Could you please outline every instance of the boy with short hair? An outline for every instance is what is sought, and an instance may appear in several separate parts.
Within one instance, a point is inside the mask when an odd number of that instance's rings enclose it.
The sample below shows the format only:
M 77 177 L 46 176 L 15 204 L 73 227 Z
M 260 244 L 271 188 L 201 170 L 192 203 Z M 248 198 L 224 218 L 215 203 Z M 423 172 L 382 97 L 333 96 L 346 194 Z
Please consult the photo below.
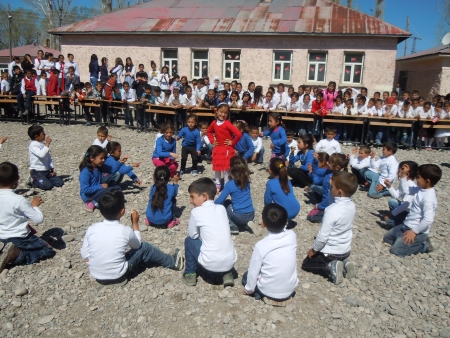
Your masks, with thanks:
M 436 164 L 425 164 L 418 167 L 416 179 L 417 185 L 416 189 L 408 186 L 408 182 L 405 180 L 400 181 L 404 190 L 413 189 L 415 195 L 409 212 L 402 224 L 396 226 L 386 233 L 383 239 L 384 242 L 392 245 L 390 252 L 395 255 L 402 257 L 422 253 L 432 252 L 434 250 L 428 235 L 433 222 L 436 209 L 438 204 L 434 187 L 439 181 L 442 175 L 442 171 Z
M 356 276 L 356 269 L 353 263 L 348 259 L 351 251 L 352 233 L 352 229 L 356 208 L 350 197 L 356 192 L 358 185 L 356 176 L 347 172 L 339 171 L 332 176 L 330 184 L 331 186 L 331 192 L 334 198 L 335 202 L 326 208 L 322 222 L 322 225 L 312 247 L 308 252 L 302 264 L 302 269 L 309 272 L 317 273 L 330 278 L 334 284 L 338 285 L 343 281 L 343 277 L 352 278 Z
M 121 286 L 127 284 L 127 276 L 128 272 L 136 270 L 141 262 L 147 265 L 156 264 L 178 271 L 182 269 L 184 265 L 184 260 L 179 249 L 175 249 L 174 255 L 169 255 L 164 253 L 157 248 L 146 242 L 141 242 L 141 237 L 139 229 L 139 213 L 134 209 L 131 215 L 132 229 L 129 227 L 120 223 L 120 220 L 125 213 L 125 199 L 121 190 L 114 190 L 104 194 L 99 201 L 99 208 L 100 212 L 105 219 L 101 222 L 95 223 L 88 228 L 84 237 L 83 244 L 80 252 L 82 257 L 89 265 L 89 269 L 91 274 L 99 284 L 108 285 L 113 284 Z M 126 252 L 128 247 L 132 249 Z
M 57 176 L 53 166 L 52 157 L 51 158 L 49 147 L 52 141 L 50 137 L 47 138 L 43 127 L 38 125 L 33 125 L 28 128 L 28 134 L 31 140 L 29 147 L 30 172 L 30 176 L 27 182 L 27 186 L 37 188 L 44 190 L 50 190 L 54 187 L 61 187 L 65 184 L 61 178 Z
M 297 261 L 296 257 L 297 241 L 295 231 L 285 229 L 288 219 L 288 214 L 284 207 L 275 203 L 272 203 L 265 206 L 262 212 L 262 220 L 261 227 L 268 229 L 268 235 L 255 245 L 248 270 L 242 277 L 242 283 L 245 288 L 242 294 L 254 296 L 256 300 L 262 299 L 267 304 L 278 306 L 283 306 L 287 305 L 295 294 L 294 291 L 298 284 L 297 271 Z
M 111 141 L 112 137 L 112 135 L 109 135 L 108 129 L 106 126 L 102 126 L 98 128 L 97 133 L 97 138 L 93 141 L 92 145 L 96 145 L 100 146 L 105 149 L 109 141 Z
M 364 176 L 366 172 L 370 166 L 370 162 L 371 158 L 370 156 L 371 150 L 369 146 L 362 146 L 359 148 L 359 152 L 356 147 L 352 150 L 352 154 L 350 155 L 349 164 L 350 164 L 352 173 L 357 177 L 358 184 L 365 185 L 366 181 Z M 355 155 L 358 152 L 359 155 L 357 158 Z
M 250 134 L 255 150 L 254 148 L 254 153 L 252 157 L 251 158 L 251 162 L 255 163 L 256 164 L 262 164 L 264 161 L 264 154 L 265 150 L 263 146 L 262 145 L 262 140 L 260 136 L 259 135 L 259 128 L 256 126 L 251 126 L 250 129 Z
M 365 172 L 364 176 L 370 185 L 368 193 L 369 197 L 377 199 L 383 196 L 390 196 L 389 190 L 386 187 L 385 179 L 388 179 L 392 183 L 394 183 L 396 179 L 398 170 L 398 163 L 394 155 L 397 150 L 397 145 L 393 141 L 384 143 L 382 151 L 383 155 L 377 160 L 375 160 L 375 154 L 372 150 L 370 154 L 370 168 Z M 380 173 L 378 173 L 378 169 L 380 169 Z
M 325 129 L 326 138 L 322 140 L 315 144 L 314 145 L 314 151 L 317 153 L 321 152 L 325 152 L 329 154 L 330 155 L 334 153 L 341 153 L 341 150 L 339 142 L 335 140 L 336 134 L 337 136 L 337 131 L 336 127 L 332 126 L 330 126 Z
M 209 125 L 207 121 L 203 120 L 199 121 L 197 125 L 200 131 L 201 137 L 201 147 L 200 152 L 201 160 L 205 159 L 207 163 L 207 164 L 211 164 L 211 158 L 213 147 L 213 145 L 211 144 L 207 135 L 207 130 Z
M 293 152 L 293 156 L 296 156 L 299 150 L 298 149 L 298 145 L 297 140 L 294 139 L 295 134 L 293 130 L 291 129 L 287 129 L 286 132 L 287 139 L 286 156 L 286 166 L 291 166 L 291 164 L 289 162 L 289 157 L 291 153 L 292 152 Z
M 190 197 L 190 202 L 194 205 L 189 222 L 188 229 L 189 236 L 185 239 L 185 247 L 186 265 L 183 280 L 188 286 L 195 286 L 197 282 L 197 273 L 202 276 L 205 280 L 216 284 L 223 283 L 224 287 L 229 286 L 234 286 L 234 280 L 233 276 L 234 264 L 237 259 L 237 254 L 231 236 L 227 213 L 223 205 L 218 205 L 214 204 L 214 198 L 216 195 L 216 185 L 210 178 L 201 178 L 191 183 L 188 189 Z
M 32 97 L 37 93 L 38 82 L 35 76 L 34 77 L 31 70 L 27 70 L 25 76 L 21 81 L 21 88 L 20 92 L 17 96 L 18 109 L 19 113 L 19 117 L 26 116 L 32 112 Z
M 30 203 L 23 197 L 14 192 L 18 185 L 19 179 L 19 172 L 17 166 L 9 162 L 4 162 L 0 164 L 0 202 L 1 206 L 0 211 L 0 273 L 9 264 L 19 265 L 24 264 L 32 264 L 44 259 L 53 257 L 56 253 L 49 244 L 34 234 L 32 229 L 28 226 L 29 220 L 33 221 L 36 225 L 43 223 L 44 219 L 43 215 L 39 208 L 43 201 L 40 196 L 35 196 Z

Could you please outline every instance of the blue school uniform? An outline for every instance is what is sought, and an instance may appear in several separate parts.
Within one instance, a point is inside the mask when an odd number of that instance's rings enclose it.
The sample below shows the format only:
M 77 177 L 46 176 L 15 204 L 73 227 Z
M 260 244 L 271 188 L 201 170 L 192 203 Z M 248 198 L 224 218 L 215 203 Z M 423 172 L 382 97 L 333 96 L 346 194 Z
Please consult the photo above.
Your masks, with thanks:
M 239 141 L 235 146 L 235 150 L 238 151 L 239 155 L 240 156 L 246 160 L 247 160 L 253 155 L 255 148 L 251 137 L 248 133 L 244 132 L 243 131 L 241 139 Z
M 323 211 L 327 207 L 331 204 L 334 199 L 332 198 L 330 180 L 333 174 L 334 173 L 330 172 L 324 177 L 322 188 L 323 186 L 322 193 L 322 200 L 318 205 L 318 209 Z
M 147 205 L 146 216 L 148 221 L 152 224 L 161 225 L 165 225 L 173 220 L 174 214 L 174 209 L 176 205 L 176 198 L 178 191 L 178 184 L 166 184 L 167 190 L 167 196 L 164 202 L 163 210 L 159 209 L 153 211 L 151 206 L 152 202 L 152 198 L 156 191 L 156 187 L 157 186 L 153 185 L 150 192 L 148 206 Z
M 247 184 L 247 187 L 241 190 L 240 186 L 237 186 L 234 180 L 230 180 L 225 186 L 219 197 L 215 200 L 214 204 L 224 204 L 228 195 L 231 195 L 231 201 L 234 211 L 239 214 L 245 214 L 249 213 L 254 212 L 254 209 L 250 192 L 250 184 Z
M 272 143 L 275 146 L 272 150 L 272 154 L 278 157 L 285 156 L 286 154 L 287 148 L 289 148 L 287 142 L 287 137 L 285 131 L 285 129 L 281 126 L 276 127 L 278 128 L 272 129 L 272 128 L 264 132 L 264 136 L 270 136 Z
M 266 190 L 264 196 L 264 203 L 265 205 L 269 204 L 273 202 L 278 204 L 284 207 L 287 211 L 289 220 L 294 219 L 300 211 L 300 205 L 298 201 L 295 197 L 293 193 L 294 190 L 290 181 L 288 181 L 289 190 L 291 190 L 287 194 L 282 190 L 281 185 L 278 178 L 274 178 L 267 181 L 266 186 Z
M 132 167 L 123 163 L 118 159 L 116 159 L 112 156 L 108 156 L 108 158 L 107 158 L 102 166 L 102 171 L 109 174 L 114 174 L 118 172 L 122 175 L 128 175 L 135 182 L 138 178 L 134 172 Z
M 290 155 L 289 158 L 289 164 L 294 164 L 298 161 L 300 161 L 300 165 L 299 169 L 305 172 L 309 172 L 309 170 L 308 165 L 314 161 L 314 155 L 313 150 L 309 149 L 305 154 L 300 151 L 299 151 L 297 155 Z
M 201 150 L 202 141 L 201 143 L 201 140 L 200 132 L 196 127 L 192 130 L 190 130 L 187 126 L 182 128 L 178 134 L 178 138 L 183 139 L 182 143 L 182 147 L 189 148 L 195 148 L 197 152 Z
M 157 139 L 156 142 L 155 150 L 154 150 L 152 158 L 166 158 L 170 157 L 170 153 L 176 153 L 176 141 L 173 137 L 168 141 L 162 136 Z
M 91 171 L 86 167 L 82 169 L 79 175 L 80 187 L 80 195 L 84 203 L 87 203 L 90 199 L 90 197 L 94 195 L 99 191 L 103 189 L 102 184 L 102 179 L 103 173 L 97 168 Z
M 310 176 L 314 185 L 322 186 L 324 181 L 324 178 L 332 172 L 326 167 L 321 169 L 318 165 L 318 161 L 314 159 L 312 165 L 313 169 L 313 173 Z

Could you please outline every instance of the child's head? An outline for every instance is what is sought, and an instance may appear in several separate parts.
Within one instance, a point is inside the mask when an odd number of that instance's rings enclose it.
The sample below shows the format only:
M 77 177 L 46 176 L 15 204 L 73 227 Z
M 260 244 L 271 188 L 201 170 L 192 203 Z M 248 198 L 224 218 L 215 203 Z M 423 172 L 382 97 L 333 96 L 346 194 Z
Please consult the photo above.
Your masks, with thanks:
M 258 138 L 259 134 L 259 128 L 257 126 L 253 125 L 250 128 L 250 136 L 254 139 Z
M 250 93 L 246 91 L 246 92 L 243 93 L 242 100 L 244 102 L 250 102 L 251 98 L 251 97 Z
M 98 203 L 98 207 L 101 214 L 105 219 L 111 221 L 118 220 L 124 215 L 125 211 L 125 199 L 124 195 L 122 191 L 117 189 L 118 190 L 113 190 L 106 193 L 102 195 Z
M 345 102 L 347 110 L 348 109 L 350 109 L 354 107 L 354 103 L 353 99 L 347 99 Z
M 286 130 L 287 142 L 290 143 L 293 141 L 295 133 L 294 132 L 292 129 L 288 129 Z
M 410 92 L 408 91 L 403 91 L 403 95 L 402 93 L 403 97 L 403 100 L 407 100 L 410 96 Z
M 126 82 L 123 82 L 123 89 L 126 91 L 128 91 L 130 87 L 128 82 L 124 81 Z
M 248 125 L 246 121 L 242 120 L 235 120 L 233 123 L 234 126 L 242 133 L 249 133 L 250 130 Z
M 7 80 L 8 78 L 8 72 L 4 71 L 3 73 L 2 71 L 2 78 L 3 80 Z M 46 73 L 44 72 L 43 72 L 44 74 Z
M 334 153 L 329 157 L 328 164 L 328 168 L 335 173 L 342 170 L 344 171 L 348 171 L 348 168 L 347 168 L 349 161 L 346 155 L 338 153 Z
M 327 87 L 328 91 L 332 92 L 335 91 L 336 87 L 336 82 L 332 81 L 329 82 Z
M 358 180 L 354 174 L 343 171 L 339 171 L 334 173 L 331 179 L 330 186 L 333 197 L 351 197 L 356 191 L 358 187 Z
M 237 90 L 239 94 L 242 90 L 242 83 L 237 83 L 236 86 L 236 92 Z
M 139 72 L 143 72 L 145 67 L 144 68 L 144 63 L 143 65 L 142 63 L 138 65 Z
M 419 96 L 419 91 L 417 90 L 413 90 L 412 93 L 412 99 L 416 99 L 419 98 L 420 94 Z
M 277 87 L 277 91 L 280 93 L 283 93 L 285 91 L 285 87 L 283 83 L 279 83 Z
M 214 89 L 209 89 L 208 92 L 208 97 L 210 100 L 214 100 L 215 96 L 215 92 Z
M 84 86 L 86 89 L 86 90 L 90 91 L 92 88 L 92 86 L 90 82 L 86 82 L 85 81 Z M 124 82 L 124 89 L 125 87 L 125 83 L 129 84 L 126 82 Z
M 313 140 L 311 135 L 307 134 L 303 134 L 298 137 L 298 148 L 301 150 L 307 150 L 312 149 L 313 145 Z
M 203 120 L 201 121 L 199 121 L 197 125 L 203 135 L 204 135 L 208 132 L 207 131 L 209 125 L 207 121 Z
M 368 146 L 364 146 L 366 145 L 359 147 L 359 156 L 361 159 L 365 159 L 365 158 L 369 157 L 369 156 L 371 152 L 371 148 Z
M 111 156 L 116 159 L 120 159 L 122 152 L 120 143 L 113 141 L 109 141 L 106 147 L 106 150 L 110 156 Z
M 249 82 L 248 86 L 248 90 L 249 92 L 253 92 L 255 89 L 255 83 L 253 82 Z
M 280 184 L 283 191 L 287 194 L 291 191 L 290 190 L 288 182 L 288 173 L 287 168 L 284 162 L 281 158 L 272 158 L 270 162 L 269 168 L 269 172 L 271 176 L 279 179 Z
M 311 102 L 310 95 L 308 94 L 304 94 L 303 96 L 303 100 L 304 104 L 309 104 L 310 100 Z
M 357 99 L 358 105 L 363 106 L 361 105 L 365 105 L 366 99 L 366 97 L 361 95 L 361 96 Z
M 378 109 L 382 109 L 383 105 L 383 100 L 379 99 L 377 99 L 376 102 L 376 108 Z
M 189 185 L 188 190 L 190 198 L 190 203 L 194 205 L 194 207 L 198 207 L 208 200 L 213 201 L 216 195 L 216 187 L 214 182 L 209 178 L 203 177 L 193 182 Z
M 430 111 L 431 107 L 431 103 L 430 102 L 426 102 L 423 104 L 423 108 L 424 112 L 426 112 Z
M 73 66 L 70 66 L 68 69 L 69 74 L 72 76 L 74 75 L 75 71 Z
M 161 95 L 161 90 L 159 86 L 155 86 L 153 89 L 154 93 L 155 91 L 155 96 L 160 97 Z
M 189 114 L 187 118 L 187 125 L 190 130 L 194 130 L 197 124 L 198 120 L 197 116 L 194 114 Z
M 270 128 L 277 128 L 279 125 L 283 125 L 282 120 L 282 115 L 276 112 L 273 112 L 268 115 L 268 124 Z
M 102 84 L 100 81 L 96 83 L 96 90 L 101 93 L 102 91 Z
M 336 137 L 337 133 L 337 128 L 333 126 L 330 126 L 325 129 L 326 138 L 329 140 L 332 140 Z
M 336 106 L 340 106 L 342 103 L 342 98 L 341 96 L 337 96 L 335 100 L 334 101 Z
M 106 126 L 102 126 L 97 129 L 97 137 L 100 142 L 103 143 L 108 136 L 108 128 Z
M 408 179 L 413 180 L 415 179 L 417 175 L 418 165 L 416 162 L 412 161 L 403 161 L 399 163 L 398 169 L 398 173 L 399 175 L 404 171 L 408 168 L 407 173 L 408 176 L 407 177 Z
M 372 108 L 374 105 L 375 107 L 376 101 L 374 98 L 370 98 L 372 99 L 369 99 L 369 101 L 367 105 L 368 108 Z
M 119 87 L 117 86 L 113 86 L 113 91 L 115 94 L 119 94 L 121 93 Z M 74 89 L 76 92 L 76 90 L 75 86 L 77 85 L 74 85 Z
M 25 73 L 26 76 L 29 80 L 32 76 L 32 71 L 29 69 L 27 69 Z
M 391 97 L 397 98 L 398 94 L 396 91 L 391 91 Z
M 427 189 L 435 186 L 440 180 L 442 175 L 442 171 L 440 167 L 434 164 L 425 164 L 418 167 L 417 172 L 416 181 L 418 186 L 423 189 Z
M 230 83 L 227 82 L 223 84 L 224 86 L 224 90 L 228 92 L 229 92 L 231 88 Z
M 185 92 L 187 96 L 187 97 L 191 97 L 192 93 L 192 87 L 190 85 L 186 85 L 185 88 Z
M 320 168 L 324 168 L 328 166 L 328 163 L 330 156 L 328 153 L 324 152 L 320 152 L 316 154 L 316 159 Z
M 388 157 L 395 154 L 397 150 L 397 144 L 394 142 L 387 142 L 383 144 L 383 147 L 382 152 L 384 157 Z
M 33 125 L 28 128 L 28 134 L 31 140 L 34 141 L 43 142 L 45 139 L 45 134 L 44 129 L 42 126 L 38 125 Z
M 233 90 L 231 93 L 230 97 L 231 99 L 231 101 L 238 101 L 239 99 L 239 95 L 237 91 Z
M 162 133 L 164 138 L 168 141 L 170 141 L 172 137 L 174 131 L 174 127 L 172 123 L 169 121 L 165 122 L 160 128 L 160 132 Z
M 389 92 L 388 91 L 384 91 L 382 95 L 383 102 L 384 101 L 386 101 L 387 100 L 389 96 Z
M 275 203 L 271 203 L 266 205 L 263 209 L 262 214 L 262 224 L 269 232 L 274 233 L 278 233 L 282 232 L 286 225 L 288 220 L 288 215 L 286 209 L 280 205 Z
M 288 94 L 291 98 L 292 96 L 293 95 L 295 91 L 293 86 L 289 86 L 288 90 Z M 298 93 L 297 94 L 299 97 Z
M 232 91 L 236 90 L 237 86 L 237 82 L 238 83 L 236 80 L 232 80 L 234 81 L 231 81 L 231 85 L 230 86 L 231 90 L 234 90 Z
M 180 90 L 178 87 L 174 87 L 173 90 L 173 94 L 174 98 L 178 99 L 179 98 Z
M 79 166 L 79 170 L 82 171 L 86 166 L 90 172 L 91 171 L 98 167 L 102 166 L 106 158 L 106 150 L 100 146 L 96 145 L 91 145 L 88 149 L 83 157 L 83 158 Z
M 366 87 L 362 87 L 361 90 L 361 95 L 364 95 L 362 96 L 367 97 L 368 91 Z
M 220 90 L 218 94 L 218 98 L 220 102 L 225 102 L 228 95 L 227 91 L 225 90 Z
M 300 85 L 299 87 L 298 85 L 298 92 L 300 95 L 304 95 L 303 94 L 305 91 L 305 87 L 304 85 Z
M 320 104 L 323 100 L 323 95 L 320 91 L 318 94 L 317 92 L 316 99 L 317 103 L 318 103 Z
M 164 207 L 164 202 L 167 196 L 167 188 L 166 184 L 169 182 L 170 176 L 170 172 L 167 166 L 160 166 L 156 167 L 153 175 L 154 185 L 156 189 L 155 193 L 152 197 L 151 204 L 152 211 L 155 212 L 159 210 L 163 211 Z
M 151 95 L 152 91 L 152 89 L 151 85 L 147 84 L 144 86 L 145 93 L 148 95 Z
M 296 92 L 294 92 L 290 94 L 291 100 L 293 102 L 297 102 L 299 99 L 299 94 Z
M 379 100 L 381 96 L 381 93 L 379 92 L 375 92 L 373 97 L 375 100 Z
M 20 177 L 19 176 L 19 171 L 17 166 L 9 162 L 4 162 L 0 164 L 0 188 L 10 188 L 14 189 L 17 185 Z
M 216 109 L 216 116 L 219 121 L 223 121 L 227 119 L 230 113 L 230 108 L 228 104 L 226 103 L 219 103 L 219 104 Z
M 273 93 L 270 91 L 269 90 L 266 94 L 266 101 L 271 101 L 273 96 Z
M 275 91 L 274 87 L 270 86 L 269 88 L 268 86 L 268 92 L 272 93 L 272 98 L 274 93 L 275 93 Z
M 248 185 L 250 181 L 250 173 L 248 169 L 247 163 L 242 157 L 238 156 L 235 156 L 230 159 L 230 175 L 235 182 L 238 187 L 242 190 L 246 188 Z

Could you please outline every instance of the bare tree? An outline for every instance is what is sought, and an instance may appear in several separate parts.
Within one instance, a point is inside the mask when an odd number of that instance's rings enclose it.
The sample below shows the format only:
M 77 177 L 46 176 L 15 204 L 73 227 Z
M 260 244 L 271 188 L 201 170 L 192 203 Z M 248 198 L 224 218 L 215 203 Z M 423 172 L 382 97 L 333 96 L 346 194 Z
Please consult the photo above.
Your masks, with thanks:
M 40 30 L 41 25 L 40 23 L 41 19 L 38 13 L 23 8 L 19 8 L 11 11 L 12 18 L 11 23 L 11 44 L 13 48 L 16 47 L 31 44 L 37 40 L 37 33 L 43 34 Z M 8 46 L 9 41 L 8 26 L 8 20 L 0 20 L 0 36 L 3 37 L 1 45 Z M 0 3 L 0 13 L 6 13 L 6 8 Z
M 384 4 L 384 0 L 375 0 L 376 5 L 375 8 L 374 17 L 380 19 L 380 20 L 384 20 L 384 10 L 385 6 Z
M 348 8 L 352 8 L 352 6 L 353 0 L 347 0 L 347 6 Z
M 441 41 L 445 34 L 446 35 L 449 31 L 450 33 L 450 0 L 439 0 L 438 3 L 438 10 L 440 14 L 440 19 L 441 24 L 437 25 L 436 32 L 436 43 L 437 45 L 441 45 Z
M 112 12 L 112 4 L 113 6 L 112 0 L 100 0 L 102 1 L 101 12 L 104 13 L 108 13 Z
M 335 4 L 340 5 L 341 3 L 341 1 L 339 0 L 330 0 L 330 2 Z

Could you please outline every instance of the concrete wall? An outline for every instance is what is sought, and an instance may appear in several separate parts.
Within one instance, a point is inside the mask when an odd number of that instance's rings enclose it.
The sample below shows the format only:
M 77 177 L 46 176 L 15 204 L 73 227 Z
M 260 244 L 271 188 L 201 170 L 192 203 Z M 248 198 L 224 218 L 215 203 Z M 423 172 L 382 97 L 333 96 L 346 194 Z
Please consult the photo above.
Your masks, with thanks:
M 241 81 L 246 89 L 248 82 L 253 81 L 265 88 L 280 81 L 272 81 L 273 50 L 293 50 L 292 71 L 292 85 L 296 88 L 302 84 L 307 84 L 307 62 L 308 50 L 319 50 L 328 51 L 327 73 L 323 83 L 313 83 L 312 85 L 326 85 L 330 80 L 340 84 L 343 70 L 344 51 L 365 52 L 365 58 L 363 72 L 363 82 L 359 87 L 364 86 L 368 87 L 369 93 L 392 89 L 395 70 L 395 63 L 397 43 L 396 38 L 338 37 L 327 38 L 322 37 L 276 36 L 242 36 L 180 35 L 159 35 L 115 35 L 67 35 L 62 37 L 62 51 L 64 55 L 71 51 L 75 56 L 75 60 L 80 66 L 82 80 L 88 80 L 88 65 L 91 54 L 97 54 L 100 60 L 103 56 L 107 56 L 112 67 L 115 57 L 121 57 L 124 62 L 126 57 L 131 56 L 135 65 L 143 63 L 148 71 L 150 67 L 150 60 L 155 60 L 159 68 L 161 61 L 161 48 L 178 48 L 179 65 L 178 69 L 179 75 L 185 75 L 192 80 L 191 69 L 191 50 L 208 48 L 209 52 L 209 74 L 210 78 L 216 75 L 222 77 L 222 55 L 224 49 L 236 49 L 241 50 Z

